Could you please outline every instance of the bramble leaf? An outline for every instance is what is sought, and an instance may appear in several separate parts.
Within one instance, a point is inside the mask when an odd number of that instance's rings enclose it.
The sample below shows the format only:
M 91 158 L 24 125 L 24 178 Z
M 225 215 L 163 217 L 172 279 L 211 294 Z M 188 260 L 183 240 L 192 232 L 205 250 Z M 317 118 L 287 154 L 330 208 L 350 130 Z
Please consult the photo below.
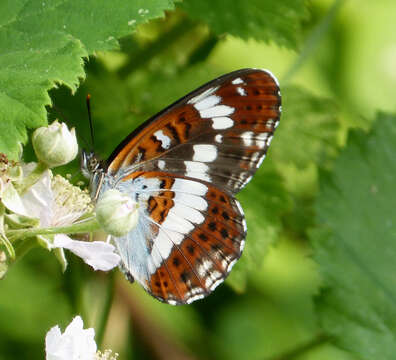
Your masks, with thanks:
M 323 165 L 329 158 L 334 157 L 337 151 L 337 132 L 339 128 L 339 123 L 337 118 L 339 115 L 339 110 L 335 102 L 329 99 L 317 97 L 300 87 L 287 87 L 282 90 L 282 110 L 281 121 L 276 134 L 276 139 L 278 146 L 271 147 L 271 153 L 274 159 L 280 162 L 292 164 L 302 169 L 312 163 Z
M 232 4 L 227 0 L 214 0 L 210 1 L 194 0 L 185 0 L 180 6 L 193 18 L 207 23 L 213 32 L 219 35 L 226 33 L 245 39 L 253 38 L 258 40 L 273 41 L 281 45 L 291 48 L 297 48 L 301 38 L 301 22 L 307 18 L 308 14 L 307 8 L 304 0 L 288 0 L 284 1 L 270 0 L 255 0 L 247 2 L 242 0 L 232 1 Z
M 396 116 L 379 114 L 371 133 L 367 134 L 361 131 L 352 131 L 346 148 L 337 160 L 332 174 L 324 174 L 321 178 L 321 190 L 316 207 L 320 228 L 312 232 L 311 236 L 315 252 L 314 256 L 322 271 L 327 287 L 319 299 L 318 306 L 324 329 L 335 338 L 338 345 L 357 354 L 362 359 L 394 359 L 396 351 L 396 268 L 395 264 L 396 252 L 396 214 L 395 210 L 396 198 L 395 188 L 396 178 Z
M 0 4 L 0 86 L 2 90 L 0 96 L 0 152 L 6 153 L 10 158 L 17 158 L 19 154 L 19 144 L 27 141 L 26 128 L 34 128 L 46 125 L 46 115 L 45 106 L 51 104 L 47 91 L 59 84 L 64 84 L 75 92 L 80 79 L 84 78 L 83 59 L 96 51 L 113 49 L 119 46 L 116 39 L 132 32 L 137 24 L 162 15 L 165 9 L 170 9 L 174 6 L 171 0 L 136 0 L 132 2 L 97 0 L 78 1 L 68 0 L 37 1 L 21 0 L 15 2 L 7 2 Z

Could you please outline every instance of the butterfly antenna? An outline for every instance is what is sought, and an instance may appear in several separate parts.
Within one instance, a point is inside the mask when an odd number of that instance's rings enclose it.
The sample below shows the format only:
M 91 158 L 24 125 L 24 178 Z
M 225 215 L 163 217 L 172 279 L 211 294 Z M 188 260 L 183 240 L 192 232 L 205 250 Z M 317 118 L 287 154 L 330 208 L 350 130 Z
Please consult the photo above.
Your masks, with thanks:
M 88 113 L 89 123 L 90 127 L 90 131 L 92 146 L 93 149 L 94 147 L 94 137 L 93 126 L 91 114 L 91 107 L 90 102 L 91 96 L 92 95 L 88 94 L 86 100 L 87 107 Z

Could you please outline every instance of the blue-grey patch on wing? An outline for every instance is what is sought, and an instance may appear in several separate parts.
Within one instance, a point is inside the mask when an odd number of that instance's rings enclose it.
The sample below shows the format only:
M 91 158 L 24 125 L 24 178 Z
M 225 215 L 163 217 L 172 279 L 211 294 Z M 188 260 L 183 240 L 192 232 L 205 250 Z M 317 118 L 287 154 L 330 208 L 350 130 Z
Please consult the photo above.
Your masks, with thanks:
M 105 176 L 99 195 L 99 199 L 105 191 L 111 188 L 115 188 L 121 192 L 126 194 L 139 203 L 139 216 L 137 226 L 126 235 L 121 237 L 113 237 L 115 243 L 122 261 L 122 269 L 128 272 L 147 289 L 147 282 L 150 278 L 150 271 L 154 265 L 151 255 L 152 247 L 152 239 L 157 235 L 153 233 L 156 229 L 148 218 L 147 201 L 150 196 L 156 194 L 159 190 L 159 180 L 154 178 L 149 179 L 142 177 L 125 181 L 107 176 Z
M 132 276 L 146 288 L 150 275 L 148 271 L 148 266 L 147 262 L 150 255 L 150 248 L 148 243 L 148 239 L 152 238 L 150 225 L 146 218 L 141 214 L 139 214 L 139 218 L 137 226 L 126 235 L 122 237 L 114 238 L 115 243 L 122 260 L 124 270 L 128 271 Z M 145 210 L 140 209 L 139 212 L 143 212 Z

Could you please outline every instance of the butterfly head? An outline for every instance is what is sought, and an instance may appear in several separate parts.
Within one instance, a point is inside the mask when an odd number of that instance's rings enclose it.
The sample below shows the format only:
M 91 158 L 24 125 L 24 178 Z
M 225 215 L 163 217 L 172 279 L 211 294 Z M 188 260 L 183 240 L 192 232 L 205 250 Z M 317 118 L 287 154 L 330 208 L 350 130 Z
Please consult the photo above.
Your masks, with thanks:
M 81 156 L 81 169 L 82 173 L 86 178 L 90 180 L 91 199 L 95 202 L 97 200 L 102 184 L 104 176 L 103 164 L 96 155 L 93 151 L 88 152 L 83 149 Z
M 93 151 L 88 152 L 84 150 L 83 149 L 81 156 L 81 170 L 83 174 L 86 178 L 90 179 L 94 173 L 98 171 L 101 167 L 101 162 Z

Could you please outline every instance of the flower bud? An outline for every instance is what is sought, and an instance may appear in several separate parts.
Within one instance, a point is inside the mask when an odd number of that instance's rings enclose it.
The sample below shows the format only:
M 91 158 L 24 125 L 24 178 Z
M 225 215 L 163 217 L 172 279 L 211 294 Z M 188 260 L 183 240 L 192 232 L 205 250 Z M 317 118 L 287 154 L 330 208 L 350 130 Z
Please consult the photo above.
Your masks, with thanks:
M 73 160 L 76 156 L 78 152 L 78 146 L 74 128 L 69 130 L 65 123 L 59 123 L 57 120 L 47 127 L 41 127 L 35 130 L 32 137 L 32 141 L 35 152 L 38 159 L 50 167 L 54 167 L 66 164 Z
M 136 226 L 138 219 L 138 204 L 127 195 L 120 192 L 114 189 L 111 189 L 106 191 L 96 204 L 96 211 L 97 219 L 104 231 L 111 235 L 118 237 L 125 235 L 133 228 Z

